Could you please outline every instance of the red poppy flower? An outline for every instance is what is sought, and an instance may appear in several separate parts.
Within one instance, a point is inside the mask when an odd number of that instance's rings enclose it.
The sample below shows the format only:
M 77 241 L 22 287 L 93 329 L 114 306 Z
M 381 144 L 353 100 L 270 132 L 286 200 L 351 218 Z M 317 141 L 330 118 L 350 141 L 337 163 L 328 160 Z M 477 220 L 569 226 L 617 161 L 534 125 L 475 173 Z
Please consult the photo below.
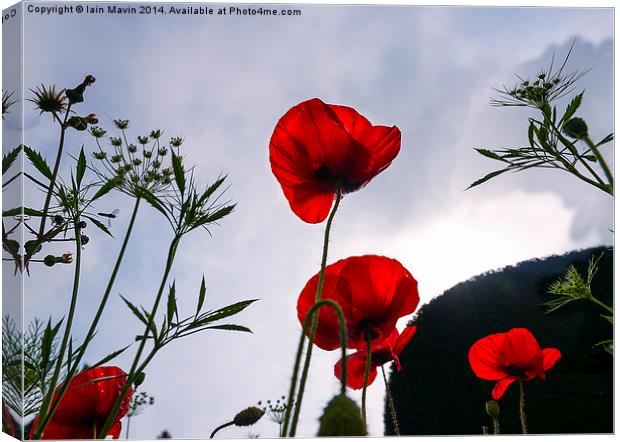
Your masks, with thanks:
M 78 374 L 71 380 L 52 418 L 46 426 L 42 439 L 92 439 L 103 426 L 125 383 L 125 372 L 118 367 L 108 366 L 89 369 Z M 128 412 L 132 391 L 131 387 L 126 394 L 114 423 L 107 434 L 116 439 L 120 436 L 121 429 L 120 419 Z M 37 423 L 38 417 L 33 424 L 31 432 L 31 439 Z
M 320 223 L 328 216 L 338 187 L 345 193 L 356 191 L 389 166 L 400 150 L 401 134 L 397 127 L 374 126 L 354 109 L 344 106 L 326 104 L 315 98 L 294 106 L 279 121 L 270 140 L 270 159 L 272 171 L 279 182 L 294 213 L 307 223 Z
M 367 386 L 371 385 L 377 376 L 377 368 L 391 361 L 395 363 L 397 370 L 401 371 L 401 366 L 399 358 L 400 355 L 415 333 L 416 327 L 412 326 L 406 328 L 400 336 L 398 332 L 395 328 L 388 339 L 373 346 L 371 354 L 371 362 Z M 354 389 L 359 389 L 363 388 L 366 366 L 367 350 L 360 350 L 347 357 L 347 386 Z M 342 372 L 342 361 L 338 360 L 334 367 L 334 373 L 340 381 Z
M 367 333 L 373 343 L 381 342 L 390 336 L 399 318 L 412 313 L 416 308 L 419 302 L 417 282 L 410 273 L 396 260 L 382 256 L 367 255 L 346 258 L 326 267 L 324 284 L 321 299 L 332 299 L 339 304 L 344 313 L 348 332 L 348 347 L 362 350 L 367 348 Z M 338 317 L 332 308 L 320 308 L 315 344 L 324 350 L 333 350 L 340 347 L 339 329 Z M 314 305 L 319 276 L 318 273 L 307 282 L 298 299 L 298 317 L 302 325 L 310 308 Z
M 505 333 L 499 333 L 490 335 L 479 340 L 470 347 L 468 356 L 471 367 L 477 377 L 487 380 L 498 381 L 493 389 L 492 394 L 494 400 L 501 398 L 510 384 L 516 381 L 530 380 L 538 376 L 544 380 L 546 371 L 553 367 L 561 356 L 560 351 L 554 348 L 548 348 L 541 350 L 537 341 L 530 331 L 524 328 L 515 328 Z

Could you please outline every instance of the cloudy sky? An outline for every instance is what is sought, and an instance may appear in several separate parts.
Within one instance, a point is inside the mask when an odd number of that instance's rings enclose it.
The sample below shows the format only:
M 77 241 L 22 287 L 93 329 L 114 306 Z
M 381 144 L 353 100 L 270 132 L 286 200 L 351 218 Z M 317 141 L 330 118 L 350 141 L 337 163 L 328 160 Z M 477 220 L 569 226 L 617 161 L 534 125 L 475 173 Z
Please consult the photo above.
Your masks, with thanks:
M 300 328 L 296 315 L 296 298 L 308 278 L 319 270 L 323 226 L 305 224 L 293 215 L 268 164 L 268 143 L 275 124 L 290 107 L 311 97 L 354 107 L 376 124 L 397 125 L 402 131 L 402 150 L 391 166 L 364 189 L 344 198 L 333 228 L 329 262 L 352 255 L 383 254 L 399 259 L 418 280 L 423 303 L 476 274 L 524 260 L 612 242 L 612 198 L 558 171 L 542 170 L 502 176 L 474 190 L 464 191 L 470 183 L 498 166 L 473 152 L 473 148 L 526 145 L 528 110 L 489 107 L 493 87 L 512 86 L 516 74 L 535 76 L 555 54 L 561 59 L 575 39 L 569 70 L 594 68 L 576 87 L 586 90 L 582 113 L 596 139 L 613 130 L 613 14 L 611 9 L 328 6 L 294 5 L 303 15 L 292 17 L 129 15 L 25 15 L 24 80 L 25 90 L 41 83 L 73 88 L 89 72 L 98 78 L 78 112 L 97 114 L 103 127 L 112 128 L 111 118 L 129 118 L 131 136 L 143 135 L 158 127 L 168 136 L 183 136 L 187 163 L 196 165 L 199 183 L 206 184 L 225 172 L 229 177 L 228 197 L 239 204 L 234 213 L 208 234 L 194 231 L 182 245 L 173 272 L 181 309 L 192 312 L 203 273 L 207 279 L 207 306 L 217 307 L 248 298 L 262 299 L 235 320 L 253 329 L 254 335 L 212 331 L 186 339 L 162 351 L 148 369 L 144 389 L 156 397 L 156 404 L 131 422 L 131 437 L 152 438 L 166 428 L 174 437 L 204 437 L 244 407 L 286 394 Z M 154 210 L 144 207 L 90 357 L 92 361 L 128 343 L 142 329 L 121 302 L 118 293 L 149 307 L 159 281 L 171 232 Z M 131 210 L 131 200 L 114 194 L 99 207 L 121 211 L 113 226 L 114 240 L 93 232 L 85 253 L 77 326 L 84 334 L 108 276 Z M 25 320 L 62 316 L 67 310 L 72 267 L 34 268 L 26 280 L 24 308 Z M 339 388 L 332 372 L 337 353 L 317 350 L 313 361 L 299 434 L 314 436 L 322 408 Z M 26 104 L 24 142 L 52 158 L 58 129 Z M 384 388 L 378 381 L 369 388 L 369 430 L 372 435 L 383 435 L 382 413 Z M 71 133 L 66 152 L 93 151 L 92 139 Z M 277 434 L 277 426 L 265 419 L 249 431 L 268 438 Z M 19 89 L 18 77 L 5 72 L 4 89 Z M 229 428 L 221 436 L 247 437 L 248 429 Z M 27 191 L 27 205 L 40 205 L 40 195 Z M 7 128 L 17 127 L 18 111 L 7 118 Z M 133 352 L 115 361 L 127 369 Z M 604 150 L 611 162 L 613 143 Z

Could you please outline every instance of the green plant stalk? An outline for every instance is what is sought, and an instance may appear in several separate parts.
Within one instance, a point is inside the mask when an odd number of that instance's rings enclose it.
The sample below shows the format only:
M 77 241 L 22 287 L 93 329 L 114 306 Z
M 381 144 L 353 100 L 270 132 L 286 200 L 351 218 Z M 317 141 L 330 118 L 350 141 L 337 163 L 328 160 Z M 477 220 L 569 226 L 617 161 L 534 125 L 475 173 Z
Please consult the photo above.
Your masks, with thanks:
M 525 397 L 523 381 L 519 381 L 520 395 L 519 410 L 521 426 L 522 430 L 522 434 L 528 434 L 526 419 L 525 410 Z
M 367 351 L 364 379 L 362 393 L 362 417 L 365 426 L 367 424 L 366 413 L 366 397 L 367 393 L 368 381 L 370 371 L 371 363 L 371 355 L 372 349 L 370 335 L 370 330 L 368 329 L 366 333 Z
M 499 421 L 497 417 L 494 417 L 492 418 L 493 422 L 494 434 L 497 435 L 501 434 L 500 433 L 500 430 Z
M 52 174 L 45 201 L 39 229 L 39 236 L 43 236 L 48 211 L 56 181 L 62 156 L 64 145 L 66 129 L 66 125 L 70 112 L 71 104 L 68 104 L 65 115 L 64 120 L 61 124 L 61 130 L 59 144 L 56 158 Z
M 584 140 L 588 145 L 594 154 L 604 173 L 608 181 L 608 184 L 612 195 L 613 195 L 614 183 L 614 179 L 610 169 L 607 163 L 600 152 L 598 148 L 587 135 Z
M 234 425 L 234 421 L 231 421 L 218 427 L 211 433 L 210 438 L 211 439 L 213 439 L 216 433 L 222 429 L 226 428 L 230 426 Z
M 54 390 L 62 369 L 64 356 L 66 351 L 71 334 L 71 330 L 76 308 L 79 290 L 79 286 L 81 266 L 81 230 L 78 222 L 74 222 L 75 226 L 76 258 L 75 263 L 73 285 L 69 310 L 64 333 L 55 367 L 50 383 L 49 388 L 39 412 L 40 417 L 34 435 L 34 439 L 40 439 L 43 433 L 45 426 L 42 422 L 49 421 L 45 416 L 51 416 L 50 404 L 54 395 Z M 68 360 L 70 361 L 72 355 L 68 354 Z
M 111 275 L 97 311 L 78 354 L 69 370 L 66 379 L 60 388 L 56 399 L 52 404 L 50 411 L 45 418 L 39 420 L 41 421 L 39 432 L 42 433 L 67 389 L 70 381 L 75 374 L 80 362 L 84 355 L 88 344 L 95 334 L 98 323 L 102 315 L 104 310 L 119 269 L 135 223 L 141 199 L 136 198 L 129 225 L 126 231 L 122 245 L 118 255 Z
M 300 408 L 308 372 L 318 320 L 318 315 L 313 322 L 310 334 L 306 353 L 306 357 L 302 374 L 297 401 L 294 402 L 294 397 L 298 374 L 303 343 L 305 336 L 305 329 L 302 329 L 300 340 L 300 347 L 297 352 L 296 359 L 290 386 L 288 400 L 283 427 L 283 433 L 286 434 L 288 430 L 291 410 L 293 403 Z M 325 275 L 325 271 L 328 252 L 329 238 L 332 223 L 340 202 L 342 195 L 339 187 L 336 193 L 335 203 L 329 216 L 327 222 L 324 236 L 321 266 L 315 301 L 320 301 Z M 290 430 L 293 436 L 294 430 Z
M 341 349 L 341 394 L 345 396 L 347 381 L 347 357 L 346 353 L 347 343 L 347 333 L 346 320 L 343 312 L 341 308 L 335 301 L 329 300 L 323 300 L 315 303 L 311 309 L 309 310 L 304 322 L 303 331 L 307 330 L 311 320 L 318 317 L 318 311 L 321 307 L 330 306 L 335 309 L 339 322 L 339 329 Z M 300 402 L 295 402 L 295 411 L 293 417 L 290 436 L 294 438 L 301 409 Z M 304 339 L 305 334 L 302 334 L 298 349 L 295 365 L 298 367 L 300 362 Z
M 384 367 L 382 364 L 381 368 L 386 390 L 386 395 L 388 400 L 388 404 L 390 411 L 391 416 L 394 429 L 396 435 L 400 437 L 399 425 L 393 400 Z
M 605 304 L 604 303 L 593 296 L 591 294 L 590 300 L 613 315 L 615 313 L 614 312 L 613 308 L 610 307 Z
M 146 344 L 150 329 L 147 325 L 140 341 L 140 344 L 133 361 L 125 383 L 108 416 L 104 424 L 99 433 L 99 438 L 104 439 L 112 425 L 119 411 L 124 398 L 134 381 L 136 374 L 140 372 L 137 368 L 139 364 L 142 353 Z M 150 314 L 150 318 L 154 321 L 167 281 L 170 272 L 175 258 L 177 249 L 181 236 L 176 233 L 169 247 L 165 269 L 161 281 L 159 289 Z M 155 354 L 152 352 L 149 359 Z M 140 368 L 144 367 L 143 363 Z

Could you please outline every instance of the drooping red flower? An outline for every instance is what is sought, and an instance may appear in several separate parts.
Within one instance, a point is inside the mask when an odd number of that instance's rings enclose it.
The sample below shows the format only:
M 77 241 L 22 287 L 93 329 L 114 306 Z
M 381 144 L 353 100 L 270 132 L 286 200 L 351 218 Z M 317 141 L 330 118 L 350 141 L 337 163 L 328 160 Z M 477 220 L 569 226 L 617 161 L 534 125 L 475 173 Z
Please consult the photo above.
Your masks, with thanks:
M 471 367 L 477 377 L 497 382 L 492 392 L 492 396 L 495 401 L 501 398 L 512 382 L 531 380 L 537 376 L 544 380 L 546 371 L 553 367 L 561 357 L 560 350 L 553 348 L 541 349 L 536 339 L 529 330 L 522 328 L 514 328 L 505 333 L 492 334 L 479 340 L 470 347 L 468 356 Z
M 415 333 L 417 327 L 411 326 L 406 328 L 400 336 L 398 332 L 395 328 L 387 340 L 376 344 L 372 347 L 371 356 L 371 362 L 367 386 L 371 385 L 374 381 L 377 375 L 377 368 L 391 361 L 395 363 L 397 370 L 401 371 L 400 355 Z M 359 389 L 363 388 L 366 366 L 367 350 L 360 350 L 347 357 L 347 386 L 354 389 Z M 342 373 L 342 361 L 338 360 L 334 367 L 334 372 L 337 378 L 341 381 Z
M 383 341 L 390 336 L 399 318 L 412 313 L 419 303 L 419 297 L 416 279 L 396 260 L 382 256 L 366 255 L 343 259 L 326 267 L 324 284 L 321 298 L 333 300 L 340 305 L 345 316 L 348 334 L 348 348 L 363 349 L 367 348 L 367 334 L 373 344 Z M 319 347 L 326 350 L 333 350 L 340 347 L 339 328 L 338 317 L 332 308 L 326 307 L 320 309 L 318 324 L 314 343 Z M 298 299 L 298 318 L 303 326 L 307 313 L 314 304 L 319 277 L 318 273 L 307 282 Z
M 126 381 L 125 372 L 116 366 L 105 366 L 86 370 L 73 377 L 52 418 L 45 428 L 42 439 L 93 439 L 104 424 Z M 107 434 L 115 439 L 119 437 L 122 426 L 120 420 L 128 412 L 132 391 L 131 387 L 127 392 L 114 423 Z M 38 419 L 37 417 L 33 424 L 30 437 L 32 438 Z
M 345 193 L 356 191 L 389 166 L 400 150 L 401 134 L 397 127 L 373 126 L 366 118 L 350 107 L 322 103 L 321 99 L 315 98 L 294 106 L 279 121 L 270 140 L 270 159 L 272 171 L 280 184 L 293 212 L 306 223 L 320 223 L 328 216 L 338 187 Z

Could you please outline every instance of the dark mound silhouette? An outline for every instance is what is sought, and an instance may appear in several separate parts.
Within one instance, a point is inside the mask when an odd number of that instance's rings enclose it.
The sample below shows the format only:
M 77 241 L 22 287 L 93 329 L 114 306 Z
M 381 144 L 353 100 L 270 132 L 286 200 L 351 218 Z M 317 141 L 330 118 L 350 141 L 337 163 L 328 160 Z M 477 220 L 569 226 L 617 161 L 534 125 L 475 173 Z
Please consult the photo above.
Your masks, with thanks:
M 490 399 L 494 382 L 479 379 L 472 372 L 467 357 L 470 346 L 478 339 L 492 333 L 504 332 L 514 327 L 524 327 L 531 330 L 542 348 L 555 347 L 561 351 L 562 357 L 548 373 L 546 381 L 537 378 L 525 383 L 526 411 L 529 433 L 613 433 L 613 357 L 596 344 L 613 336 L 612 326 L 601 317 L 602 310 L 588 301 L 575 301 L 550 314 L 545 314 L 546 307 L 541 304 L 553 298 L 548 292 L 549 285 L 564 275 L 571 263 L 585 277 L 589 258 L 604 253 L 592 284 L 592 293 L 609 306 L 613 298 L 613 250 L 606 248 L 594 248 L 565 255 L 527 261 L 501 270 L 483 274 L 455 286 L 423 307 L 411 322 L 418 326 L 418 331 L 401 356 L 402 371 L 397 373 L 392 365 L 390 385 L 399 419 L 401 435 L 435 435 L 482 434 L 482 426 L 493 427 L 483 405 Z M 519 387 L 514 383 L 500 400 L 500 425 L 502 434 L 521 433 L 518 413 Z M 394 434 L 389 412 L 386 407 L 384 416 L 387 435 Z

